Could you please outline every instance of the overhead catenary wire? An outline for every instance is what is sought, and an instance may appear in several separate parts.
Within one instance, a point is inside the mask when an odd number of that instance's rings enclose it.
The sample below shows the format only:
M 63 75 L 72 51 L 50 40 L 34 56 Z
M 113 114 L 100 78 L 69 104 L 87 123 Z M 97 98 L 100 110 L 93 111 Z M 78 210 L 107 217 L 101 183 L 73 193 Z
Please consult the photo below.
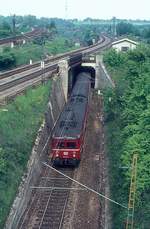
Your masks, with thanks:
M 75 188 L 71 187 L 71 188 L 66 187 L 62 187 L 50 186 L 46 187 L 42 186 L 32 186 L 29 188 L 34 189 L 39 189 L 43 190 L 41 189 L 45 190 L 43 189 L 48 190 L 69 190 L 82 191 L 83 190 L 84 191 L 87 189 L 83 188 Z
M 45 162 L 43 162 L 44 165 L 48 167 L 54 171 L 67 178 L 71 180 L 79 185 L 92 192 L 111 202 L 122 207 L 123 208 L 127 209 L 127 206 L 124 205 L 108 197 L 93 189 L 84 184 L 83 184 L 80 182 L 76 180 L 61 172 L 55 168 L 49 165 Z

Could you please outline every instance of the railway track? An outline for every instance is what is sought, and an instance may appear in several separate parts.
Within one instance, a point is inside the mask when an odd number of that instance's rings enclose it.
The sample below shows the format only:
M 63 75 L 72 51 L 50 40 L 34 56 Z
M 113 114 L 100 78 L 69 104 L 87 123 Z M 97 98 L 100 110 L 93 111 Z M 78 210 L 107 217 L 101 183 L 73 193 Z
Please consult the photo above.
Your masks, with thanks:
M 91 228 L 96 229 L 101 228 L 105 228 L 105 206 L 107 203 L 91 192 L 86 191 L 80 192 L 76 191 L 71 192 L 68 188 L 78 188 L 78 186 L 69 179 L 69 180 L 47 167 L 43 167 L 43 170 L 39 179 L 39 181 L 36 187 L 31 187 L 33 191 L 27 208 L 20 220 L 20 224 L 15 229 L 51 229 L 82 228 Z M 102 120 L 100 123 L 100 117 L 102 114 L 102 101 L 97 94 L 92 94 L 92 102 L 90 110 L 85 140 L 86 142 L 79 168 L 73 170 L 68 168 L 60 168 L 59 171 L 101 193 L 105 194 L 106 183 L 105 164 L 104 140 L 103 125 Z M 51 189 L 47 188 L 51 186 Z
M 25 39 L 25 35 L 26 37 L 26 39 L 32 39 L 36 37 L 41 35 L 43 31 L 44 30 L 38 29 L 34 29 L 33 31 L 25 33 L 24 35 L 17 35 L 13 37 L 9 37 L 1 39 L 0 40 L 0 45 L 3 45 L 13 42 L 21 41 L 19 40 Z
M 102 50 L 105 48 L 109 47 L 111 43 L 111 39 L 104 37 L 98 43 L 89 47 L 85 47 L 80 49 L 56 56 L 56 57 L 44 60 L 45 66 L 44 70 L 43 68 L 42 70 L 40 66 L 41 64 L 42 63 L 38 62 L 34 64 L 25 66 L 0 74 L 0 101 L 2 101 L 8 98 L 9 98 L 9 89 L 11 89 L 11 87 L 14 93 L 18 94 L 18 91 L 20 91 L 19 87 L 23 85 L 20 84 L 33 80 L 33 85 L 36 78 L 43 75 L 43 79 L 41 80 L 45 80 L 45 75 L 43 74 L 53 71 L 57 72 L 59 71 L 58 66 L 58 62 L 63 59 L 70 59 L 80 54 L 81 55 L 83 56 L 88 54 L 95 53 L 98 51 Z M 26 85 L 24 89 L 28 88 L 27 87 Z M 16 89 L 16 86 L 18 86 L 18 89 Z M 11 94 L 10 92 L 10 96 L 11 98 Z M 31 71 L 30 72 L 30 73 L 27 72 Z
M 19 77 L 10 79 L 7 81 L 2 82 L 2 84 L 0 81 L 0 92 L 6 91 L 5 90 L 17 85 L 21 83 L 25 82 L 29 80 L 31 80 L 39 76 L 48 72 L 50 72 L 54 70 L 57 72 L 58 70 L 57 71 L 58 65 L 56 64 L 52 64 L 54 65 L 51 65 L 43 69 L 38 70 L 32 73 L 25 75 L 20 75 Z
M 80 53 L 84 54 L 88 54 L 92 52 L 92 51 L 96 51 L 96 47 L 98 51 L 99 47 L 100 48 L 99 46 L 106 47 L 106 45 L 110 44 L 111 40 L 111 39 L 103 37 L 102 38 L 97 44 L 87 47 L 86 47 L 76 50 L 68 52 L 67 52 L 64 54 L 60 54 L 54 57 L 49 58 L 44 60 L 44 63 L 47 64 L 48 64 L 54 61 L 57 61 L 70 56 L 71 55 L 75 55 Z M 0 75 L 0 80 L 7 77 L 20 73 L 21 73 L 30 69 L 34 69 L 35 68 L 40 67 L 41 63 L 40 61 L 30 65 L 26 65 L 22 67 L 5 72 L 1 74 Z
M 50 170 L 49 168 L 45 168 L 44 173 L 44 177 L 42 176 L 39 183 L 39 187 L 35 187 L 38 188 L 33 191 L 32 201 L 25 213 L 21 219 L 19 224 L 18 229 L 24 229 L 28 228 L 37 229 L 60 229 L 63 223 L 64 215 L 70 191 L 69 189 L 72 185 L 72 181 L 63 177 L 63 176 L 55 172 Z M 61 168 L 58 170 L 64 173 L 70 177 L 73 178 L 74 172 L 75 171 L 71 168 Z M 47 187 L 52 187 L 50 188 L 45 188 Z

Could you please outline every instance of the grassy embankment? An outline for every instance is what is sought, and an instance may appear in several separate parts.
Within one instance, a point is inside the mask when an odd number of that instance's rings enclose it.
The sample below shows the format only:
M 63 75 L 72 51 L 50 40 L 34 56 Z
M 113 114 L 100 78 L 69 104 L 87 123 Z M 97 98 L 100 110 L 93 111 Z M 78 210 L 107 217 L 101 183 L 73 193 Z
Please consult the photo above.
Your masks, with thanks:
M 0 228 L 3 228 L 4 223 L 9 212 L 9 209 L 16 194 L 18 186 L 21 180 L 21 177 L 25 171 L 26 167 L 36 136 L 38 130 L 43 120 L 47 104 L 50 91 L 50 82 L 45 85 L 42 85 L 35 89 L 30 89 L 25 93 L 27 94 L 17 97 L 15 101 L 9 104 L 4 107 L 0 108 Z
M 107 147 L 110 166 L 109 170 L 111 190 L 111 197 L 120 203 L 127 206 L 128 202 L 129 189 L 131 173 L 130 167 L 132 162 L 133 153 L 138 153 L 137 178 L 137 184 L 134 219 L 134 227 L 137 229 L 150 229 L 150 206 L 149 202 L 150 198 L 150 125 L 150 46 L 139 46 L 136 50 L 125 53 L 117 53 L 111 50 L 106 53 L 104 59 L 107 68 L 116 84 L 115 89 L 110 89 L 104 92 L 105 116 L 105 123 L 107 131 Z M 125 223 L 127 215 L 127 210 L 113 204 L 111 205 L 113 220 L 113 229 L 121 229 L 125 228 Z
M 13 68 L 22 65 L 29 64 L 31 58 L 33 62 L 40 60 L 47 54 L 51 56 L 69 51 L 70 51 L 76 48 L 72 43 L 64 38 L 59 37 L 57 38 L 56 38 L 52 41 L 46 41 L 42 48 L 42 45 L 36 44 L 33 42 L 29 42 L 24 45 L 19 46 L 15 46 L 13 49 L 9 48 L 4 48 L 3 52 L 0 53 L 0 71 L 4 70 L 8 70 L 8 68 Z

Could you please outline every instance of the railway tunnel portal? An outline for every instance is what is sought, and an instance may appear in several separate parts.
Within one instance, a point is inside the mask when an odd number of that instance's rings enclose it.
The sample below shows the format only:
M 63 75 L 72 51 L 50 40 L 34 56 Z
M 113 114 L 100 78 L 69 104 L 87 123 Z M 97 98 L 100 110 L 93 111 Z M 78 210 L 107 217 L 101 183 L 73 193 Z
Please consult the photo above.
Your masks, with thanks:
M 66 100 L 67 100 L 68 96 L 69 96 L 74 85 L 76 80 L 76 76 L 81 72 L 87 72 L 91 74 L 91 79 L 92 77 L 91 83 L 91 87 L 97 89 L 102 88 L 102 83 L 100 67 L 100 56 L 98 55 L 86 55 L 85 57 L 84 55 L 80 61 L 77 61 L 71 65 L 70 66 L 70 61 L 66 60 L 61 61 L 59 64 L 59 74 L 61 78 L 62 82 L 62 85 L 64 92 Z

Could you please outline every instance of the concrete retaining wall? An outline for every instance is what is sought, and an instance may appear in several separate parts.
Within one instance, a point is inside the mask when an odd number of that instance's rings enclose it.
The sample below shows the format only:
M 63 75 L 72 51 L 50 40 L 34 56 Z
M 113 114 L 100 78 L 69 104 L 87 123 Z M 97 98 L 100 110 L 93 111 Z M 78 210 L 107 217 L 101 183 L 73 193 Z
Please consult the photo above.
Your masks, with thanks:
M 56 121 L 57 120 L 65 102 L 65 98 L 64 93 L 62 88 L 62 84 L 61 80 L 59 76 L 54 76 L 52 82 L 52 86 L 50 94 L 50 100 L 49 98 L 48 108 L 45 114 L 45 119 L 38 132 L 37 136 L 29 161 L 27 165 L 27 171 L 23 176 L 21 184 L 20 184 L 17 197 L 15 199 L 9 215 L 5 226 L 5 229 L 14 229 L 18 228 L 18 224 L 21 217 L 24 212 L 29 201 L 30 200 L 31 192 L 30 186 L 34 186 L 36 183 L 38 178 L 41 171 L 42 161 L 45 161 L 44 160 L 49 148 L 49 139 L 51 135 L 51 133 Z
M 63 60 L 59 62 L 59 72 L 61 76 L 62 84 L 65 97 L 65 98 L 67 102 L 68 92 L 68 72 L 69 68 L 68 66 L 68 62 L 67 60 Z
M 96 63 L 90 64 L 90 62 L 88 66 L 90 66 L 94 68 L 95 70 L 95 89 L 102 89 L 108 87 L 114 87 L 115 85 L 108 73 L 103 63 L 103 61 L 102 56 L 97 54 L 96 57 Z

